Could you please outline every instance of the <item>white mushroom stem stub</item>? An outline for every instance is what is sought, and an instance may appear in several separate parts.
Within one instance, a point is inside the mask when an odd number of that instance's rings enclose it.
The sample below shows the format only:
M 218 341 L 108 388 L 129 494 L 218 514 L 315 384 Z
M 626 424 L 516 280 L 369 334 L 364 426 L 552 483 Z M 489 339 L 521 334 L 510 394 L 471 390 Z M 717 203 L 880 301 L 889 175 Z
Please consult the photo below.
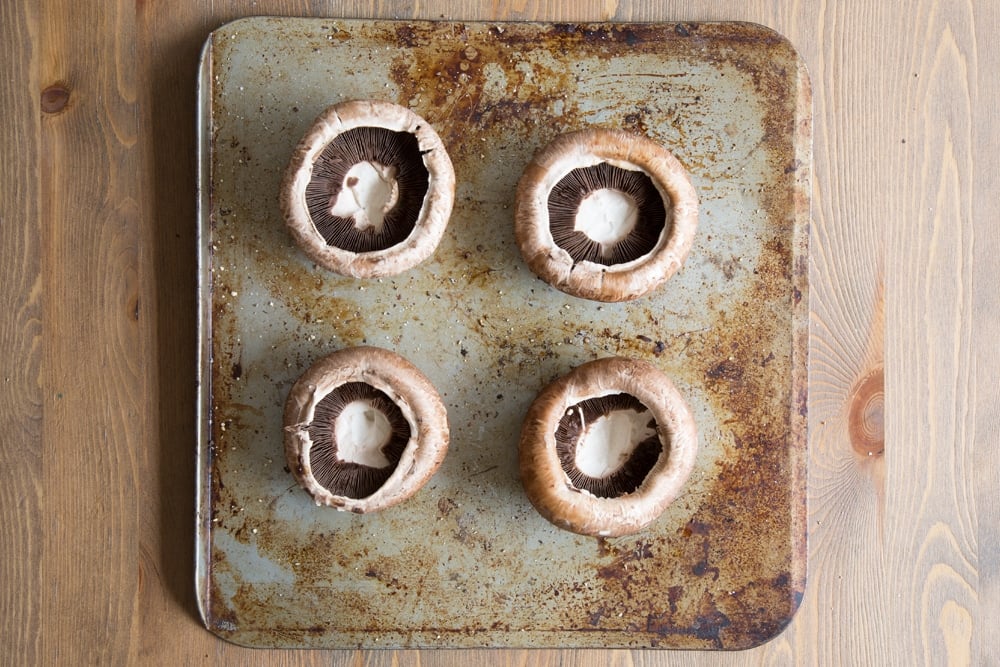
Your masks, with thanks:
M 395 206 L 399 198 L 399 190 L 396 176 L 398 171 L 396 167 L 381 164 L 377 162 L 361 161 L 354 165 L 348 170 L 341 188 L 331 203 L 330 215 L 352 219 L 356 228 L 360 231 L 373 230 L 376 234 L 381 232 L 386 214 Z
M 589 193 L 581 202 L 576 217 L 574 229 L 585 234 L 592 240 L 601 245 L 602 255 L 608 255 L 616 244 L 629 235 L 635 227 L 638 219 L 639 209 L 633 197 L 619 190 L 607 188 L 599 188 Z
M 639 443 L 650 438 L 656 437 L 656 430 L 650 427 L 651 416 L 648 410 L 617 410 L 599 417 L 588 425 L 584 423 L 582 436 L 577 443 L 576 454 L 576 466 L 587 476 L 595 478 L 605 478 L 620 469 L 628 460 Z M 577 411 L 582 422 L 584 412 Z
M 376 468 L 384 468 L 391 463 L 382 450 L 393 435 L 393 429 L 387 417 L 367 400 L 357 400 L 345 405 L 335 420 L 334 428 L 338 458 L 346 462 L 355 463 Z

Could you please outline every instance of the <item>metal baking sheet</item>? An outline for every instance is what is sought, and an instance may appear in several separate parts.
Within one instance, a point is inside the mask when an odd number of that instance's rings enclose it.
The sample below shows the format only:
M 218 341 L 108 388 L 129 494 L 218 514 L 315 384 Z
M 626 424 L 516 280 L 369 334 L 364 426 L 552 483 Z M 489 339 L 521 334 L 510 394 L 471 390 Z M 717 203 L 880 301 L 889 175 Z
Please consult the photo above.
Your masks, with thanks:
M 200 387 L 197 586 L 204 622 L 213 633 L 238 644 L 274 647 L 657 647 L 727 649 L 750 647 L 776 635 L 790 621 L 803 593 L 806 578 L 805 517 L 807 254 L 811 153 L 811 98 L 805 67 L 788 42 L 767 28 L 743 23 L 619 24 L 461 23 L 256 18 L 238 21 L 213 32 L 204 49 L 200 85 Z M 631 303 L 601 304 L 566 296 L 533 277 L 519 256 L 512 234 L 512 202 L 516 181 L 533 152 L 561 132 L 592 126 L 621 127 L 646 135 L 668 146 L 689 170 L 701 201 L 700 228 L 684 269 L 653 295 Z M 520 418 L 541 386 L 584 361 L 612 354 L 649 359 L 672 377 L 693 408 L 701 434 L 697 466 L 683 494 L 650 528 L 630 538 L 598 539 L 566 533 L 543 520 L 528 503 L 515 472 Z M 311 264 L 287 235 L 277 205 L 278 182 L 294 146 L 318 113 L 334 102 L 365 97 L 408 106 L 434 125 L 449 151 L 458 175 L 456 206 L 445 236 L 432 260 L 398 277 L 364 281 L 341 278 Z M 397 350 L 429 375 L 448 407 L 453 442 L 443 467 L 409 502 L 376 515 L 357 516 L 316 507 L 289 475 L 282 456 L 281 408 L 291 384 L 314 360 L 330 351 L 362 343 Z

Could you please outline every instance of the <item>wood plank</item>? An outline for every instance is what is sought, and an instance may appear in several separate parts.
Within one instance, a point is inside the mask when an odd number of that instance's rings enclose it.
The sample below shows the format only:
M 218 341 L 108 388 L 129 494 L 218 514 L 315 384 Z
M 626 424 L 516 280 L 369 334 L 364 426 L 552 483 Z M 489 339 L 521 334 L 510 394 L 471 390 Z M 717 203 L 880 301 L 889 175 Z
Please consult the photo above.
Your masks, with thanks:
M 969 261 L 972 265 L 971 283 L 972 317 L 972 391 L 969 401 L 971 432 L 967 435 L 971 448 L 971 474 L 967 481 L 972 486 L 973 498 L 969 500 L 977 532 L 976 541 L 977 608 L 972 616 L 972 665 L 1000 665 L 1000 643 L 995 632 L 995 622 L 1000 616 L 1000 502 L 996 499 L 1000 485 L 1000 467 L 996 462 L 996 446 L 1000 436 L 1000 405 L 997 400 L 997 380 L 1000 376 L 1000 350 L 996 344 L 1000 337 L 1000 291 L 996 288 L 1000 277 L 997 261 L 1000 256 L 1000 228 L 996 225 L 1000 187 L 1000 155 L 997 151 L 997 110 L 1000 106 L 1000 84 L 996 74 L 1000 69 L 1000 50 L 995 43 L 1000 21 L 1000 4 L 982 2 L 976 4 L 973 11 L 975 57 L 971 59 L 970 78 L 974 83 L 970 101 L 973 117 L 971 143 L 973 150 Z M 953 609 L 947 620 L 954 629 L 948 637 L 960 636 L 968 621 Z
M 38 660 L 41 609 L 35 592 L 41 587 L 40 557 L 42 550 L 42 530 L 38 518 L 41 506 L 42 356 L 41 263 L 38 178 L 40 129 L 38 107 L 38 15 L 33 5 L 0 4 L 0 97 L 6 120 L 0 124 L 0 245 L 0 314 L 0 392 L 4 397 L 0 407 L 0 582 L 17 582 L 0 587 L 0 652 L 30 664 Z
M 134 31 L 129 4 L 48 3 L 41 5 L 40 81 L 44 89 L 40 170 L 42 232 L 44 236 L 43 310 L 46 332 L 43 360 L 45 421 L 42 430 L 45 501 L 40 518 L 45 535 L 41 563 L 43 586 L 39 596 L 45 624 L 40 664 L 120 664 L 126 662 L 136 636 L 137 571 L 135 534 L 139 515 L 137 461 L 143 446 L 148 446 L 145 351 L 151 349 L 143 324 L 141 240 L 137 174 L 142 170 L 136 114 Z
M 895 418 L 887 423 L 887 458 L 892 458 L 885 485 L 892 490 L 885 507 L 885 532 L 896 645 L 906 647 L 912 664 L 970 664 L 973 617 L 977 615 L 977 539 L 970 481 L 974 478 L 970 406 L 973 366 L 973 268 L 970 259 L 973 240 L 973 171 L 972 92 L 976 86 L 975 24 L 970 5 L 924 3 L 904 21 L 912 43 L 922 45 L 896 54 L 892 86 L 899 92 L 900 114 L 893 129 L 895 147 L 883 146 L 898 172 L 886 194 L 884 215 L 889 227 L 887 264 L 895 268 L 886 280 L 887 327 L 893 334 L 886 347 L 888 412 Z
M 151 270 L 156 274 L 150 325 L 155 328 L 156 350 L 146 351 L 158 370 L 152 391 L 158 398 L 151 448 L 141 463 L 142 492 L 141 501 L 149 519 L 138 527 L 141 582 L 139 609 L 142 630 L 138 651 L 141 662 L 187 664 L 212 661 L 233 647 L 212 640 L 198 622 L 193 569 L 195 471 L 194 467 L 195 275 L 195 90 L 198 54 L 211 20 L 196 3 L 169 7 L 164 3 L 147 3 L 137 7 L 136 39 L 140 62 L 146 63 L 138 93 L 141 102 L 140 133 L 146 140 L 149 178 L 144 191 L 152 245 Z
M 873 182 L 879 178 L 881 151 L 859 148 L 887 143 L 880 121 L 896 111 L 880 77 L 894 70 L 889 48 L 906 49 L 901 32 L 888 29 L 892 17 L 887 13 L 852 11 L 840 3 L 820 6 L 816 23 L 802 31 L 815 39 L 816 58 L 810 62 L 815 118 L 813 209 L 810 280 L 812 324 L 810 351 L 810 425 L 809 486 L 810 572 L 805 601 L 796 620 L 792 647 L 796 662 L 803 664 L 886 664 L 894 647 L 873 638 L 889 634 L 889 620 L 880 611 L 889 601 L 882 575 L 884 564 L 883 529 L 885 459 L 877 442 L 884 440 L 880 420 L 883 391 L 879 390 L 883 357 L 883 226 Z M 852 409 L 864 415 L 865 405 L 872 409 L 868 429 L 851 428 Z M 872 118 L 870 123 L 858 122 L 861 117 Z

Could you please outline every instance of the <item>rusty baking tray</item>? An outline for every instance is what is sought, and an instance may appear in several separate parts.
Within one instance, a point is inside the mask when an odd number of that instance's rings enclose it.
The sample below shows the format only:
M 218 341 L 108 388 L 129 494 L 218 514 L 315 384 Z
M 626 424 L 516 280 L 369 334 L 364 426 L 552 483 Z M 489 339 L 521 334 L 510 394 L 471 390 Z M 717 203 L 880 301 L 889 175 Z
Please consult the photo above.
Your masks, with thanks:
M 200 78 L 200 385 L 197 588 L 205 625 L 236 644 L 276 647 L 601 647 L 746 648 L 771 638 L 789 622 L 803 594 L 806 575 L 805 487 L 807 320 L 807 251 L 811 157 L 811 98 L 805 67 L 789 43 L 771 30 L 746 23 L 618 24 L 462 23 L 255 18 L 231 23 L 212 33 L 205 47 Z M 521 170 L 535 151 L 561 132 L 596 125 L 633 129 L 669 146 L 689 170 L 701 200 L 700 229 L 684 269 L 652 296 L 625 304 L 601 304 L 569 297 L 537 280 L 521 260 L 512 234 L 512 197 Z M 517 478 L 515 447 L 523 413 L 543 384 L 586 360 L 611 354 L 647 358 L 672 376 L 692 407 L 701 433 L 697 466 L 683 494 L 650 528 L 632 538 L 586 538 L 554 528 L 532 509 Z M 437 127 L 459 174 L 455 212 L 433 260 L 396 278 L 357 282 L 318 269 L 297 249 L 283 226 L 276 201 L 280 176 L 296 142 L 323 107 L 352 98 L 377 98 L 408 106 Z M 364 343 L 394 349 L 413 361 L 436 385 L 448 406 L 453 445 L 437 476 L 409 502 L 379 514 L 359 516 L 317 508 L 287 473 L 282 454 L 281 407 L 293 380 L 314 360 L 331 350 Z

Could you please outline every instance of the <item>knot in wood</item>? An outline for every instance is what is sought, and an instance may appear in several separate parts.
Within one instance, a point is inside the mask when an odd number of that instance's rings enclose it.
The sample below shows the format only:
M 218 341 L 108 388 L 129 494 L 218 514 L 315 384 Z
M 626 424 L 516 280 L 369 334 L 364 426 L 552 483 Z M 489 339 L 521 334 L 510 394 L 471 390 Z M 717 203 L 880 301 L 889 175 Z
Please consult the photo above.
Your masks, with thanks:
M 849 437 L 854 451 L 861 456 L 881 456 L 884 452 L 884 367 L 880 364 L 858 382 L 851 393 L 848 420 Z

